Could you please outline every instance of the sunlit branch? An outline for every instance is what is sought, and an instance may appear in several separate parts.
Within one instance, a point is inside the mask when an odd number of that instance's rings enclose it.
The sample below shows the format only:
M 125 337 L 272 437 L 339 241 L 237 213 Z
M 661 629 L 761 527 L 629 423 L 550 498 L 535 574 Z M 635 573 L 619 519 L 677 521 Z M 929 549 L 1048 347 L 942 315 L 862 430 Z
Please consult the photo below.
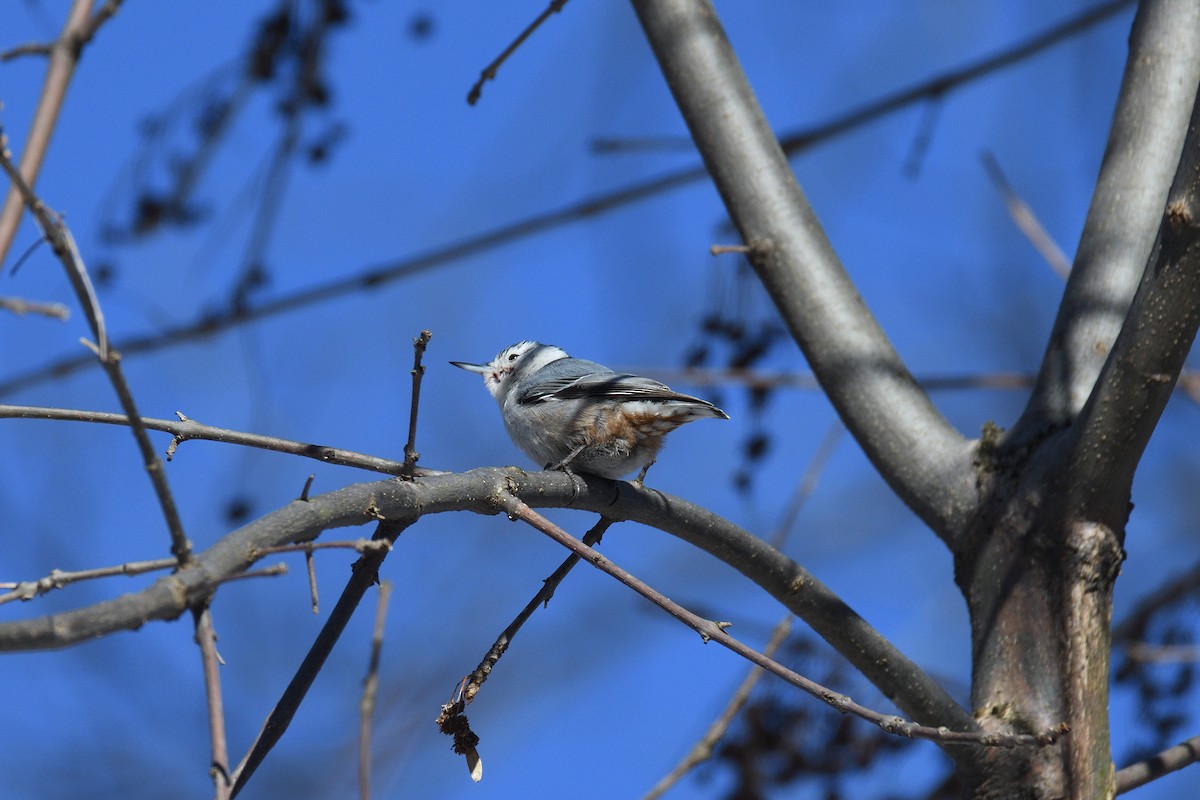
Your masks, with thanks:
M 68 14 L 64 28 L 55 42 L 43 45 L 24 45 L 0 55 L 0 60 L 6 61 L 21 55 L 36 54 L 50 55 L 50 59 L 39 100 L 20 160 L 19 173 L 28 186 L 35 185 L 66 95 L 66 90 L 83 49 L 93 38 L 101 26 L 113 16 L 121 5 L 121 0 L 109 0 L 93 14 L 93 0 L 75 0 Z M 4 262 L 20 222 L 23 201 L 15 185 L 8 193 L 0 215 L 0 265 Z
M 0 308 L 18 315 L 32 314 L 44 316 L 60 320 L 65 320 L 69 318 L 69 309 L 61 303 L 32 301 L 14 297 L 0 297 Z
M 516 635 L 536 610 L 547 605 L 566 576 L 578 564 L 580 557 L 573 552 L 544 582 L 540 589 L 495 641 L 476 668 L 464 680 L 460 694 L 464 707 L 472 702 L 498 662 L 507 650 Z M 602 517 L 585 535 L 582 541 L 589 546 L 595 546 L 614 521 Z
M 725 206 L 744 243 L 753 248 L 748 258 L 790 333 L 821 382 L 823 390 L 876 469 L 902 501 L 951 546 L 977 503 L 977 487 L 972 476 L 970 445 L 932 403 L 927 393 L 918 385 L 850 278 L 790 167 L 711 3 L 692 0 L 634 0 L 633 6 L 668 85 Z
M 1128 329 L 1127 316 L 1151 253 L 1187 133 L 1200 73 L 1200 9 L 1195 0 L 1147 0 L 1139 4 L 1129 39 L 1129 52 L 1099 175 L 1072 266 L 1033 392 L 1011 438 L 1017 448 L 1049 429 L 1072 425 L 1095 388 L 1120 332 Z

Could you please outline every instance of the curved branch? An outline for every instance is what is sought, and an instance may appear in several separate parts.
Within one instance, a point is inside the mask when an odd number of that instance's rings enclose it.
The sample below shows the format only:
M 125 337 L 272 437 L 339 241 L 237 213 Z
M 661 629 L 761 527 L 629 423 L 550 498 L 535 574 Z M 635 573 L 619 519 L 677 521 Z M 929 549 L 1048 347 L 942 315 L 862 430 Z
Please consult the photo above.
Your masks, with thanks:
M 749 259 L 836 409 L 877 469 L 907 505 L 945 539 L 954 536 L 976 501 L 968 444 L 938 411 L 917 384 L 851 282 L 794 177 L 785 156 L 758 103 L 710 3 L 691 0 L 634 0 L 634 7 L 687 125 L 730 215 L 751 251 Z
M 140 626 L 149 621 L 172 619 L 206 601 L 221 580 L 248 568 L 269 548 L 315 538 L 324 530 L 379 521 L 410 524 L 422 515 L 455 511 L 497 514 L 500 497 L 512 492 L 534 507 L 579 507 L 618 520 L 632 520 L 655 527 L 698 546 L 736 568 L 813 627 L 903 711 L 919 723 L 962 731 L 975 730 L 975 720 L 926 674 L 818 580 L 786 556 L 727 520 L 684 500 L 626 483 L 553 472 L 527 473 L 517 469 L 488 468 L 409 481 L 392 480 L 358 484 L 304 501 L 297 501 L 227 535 L 172 576 L 163 577 L 142 591 L 67 612 L 24 621 L 0 623 L 0 652 L 58 648 Z
M 1150 253 L 1182 147 L 1200 73 L 1200 0 L 1150 0 L 1140 4 L 1131 33 L 1130 52 L 1101 169 L 1076 256 L 1032 396 L 1014 435 L 1026 440 L 1071 421 L 1085 403 L 1123 323 Z

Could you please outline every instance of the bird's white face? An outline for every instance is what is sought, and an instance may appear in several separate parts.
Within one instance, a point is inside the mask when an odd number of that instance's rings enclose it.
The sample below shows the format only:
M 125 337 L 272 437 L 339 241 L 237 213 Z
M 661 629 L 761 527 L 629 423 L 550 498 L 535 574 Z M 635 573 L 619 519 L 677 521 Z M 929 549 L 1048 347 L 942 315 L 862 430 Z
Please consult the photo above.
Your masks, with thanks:
M 500 399 L 512 374 L 520 367 L 525 374 L 530 374 L 546 364 L 567 356 L 566 352 L 556 346 L 547 346 L 531 341 L 523 341 L 503 349 L 490 363 L 479 365 L 456 363 L 460 367 L 481 374 L 487 389 L 494 398 Z

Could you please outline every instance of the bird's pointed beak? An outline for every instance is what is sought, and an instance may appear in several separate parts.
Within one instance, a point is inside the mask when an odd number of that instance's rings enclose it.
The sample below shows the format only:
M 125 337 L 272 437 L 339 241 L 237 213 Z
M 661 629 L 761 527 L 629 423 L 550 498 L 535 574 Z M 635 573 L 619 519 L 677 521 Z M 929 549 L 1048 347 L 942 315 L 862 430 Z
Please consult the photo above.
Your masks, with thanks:
M 462 362 L 451 361 L 450 364 L 468 371 L 479 374 L 483 374 L 487 372 L 489 368 L 489 365 L 485 365 Z

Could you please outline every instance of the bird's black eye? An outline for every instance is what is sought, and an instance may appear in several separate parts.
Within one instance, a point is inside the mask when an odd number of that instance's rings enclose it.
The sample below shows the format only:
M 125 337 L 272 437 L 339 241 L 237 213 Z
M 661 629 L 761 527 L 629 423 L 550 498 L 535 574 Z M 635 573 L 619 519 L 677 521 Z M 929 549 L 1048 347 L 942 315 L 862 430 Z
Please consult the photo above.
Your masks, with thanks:
M 519 353 L 513 353 L 509 355 L 508 360 L 511 362 L 515 361 L 519 357 Z

